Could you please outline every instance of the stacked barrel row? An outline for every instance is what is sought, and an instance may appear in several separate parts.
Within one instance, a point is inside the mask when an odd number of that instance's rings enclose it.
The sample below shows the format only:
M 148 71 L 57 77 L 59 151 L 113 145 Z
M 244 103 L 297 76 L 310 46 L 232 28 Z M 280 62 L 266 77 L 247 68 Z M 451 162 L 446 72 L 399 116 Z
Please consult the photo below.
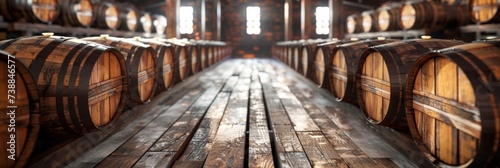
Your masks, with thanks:
M 1 84 L 0 91 L 3 95 L 0 99 L 0 110 L 2 114 L 0 118 L 0 136 L 1 144 L 0 161 L 3 167 L 23 167 L 30 156 L 40 131 L 51 138 L 59 138 L 80 136 L 89 132 L 106 130 L 113 126 L 116 121 L 126 110 L 136 106 L 146 104 L 157 95 L 167 91 L 175 85 L 182 82 L 192 75 L 204 70 L 229 56 L 231 52 L 229 47 L 222 42 L 202 41 L 192 41 L 173 39 L 150 39 L 138 38 L 128 39 L 108 36 L 81 38 L 64 37 L 47 34 L 43 36 L 36 36 L 0 41 L 0 76 Z M 12 138 L 14 143 L 8 143 Z M 8 158 L 13 153 L 12 160 Z
M 500 23 L 500 1 L 488 0 L 468 0 L 466 4 L 464 0 L 459 0 L 425 1 L 412 1 L 391 3 L 385 4 L 374 10 L 370 10 L 360 13 L 351 15 L 346 18 L 346 33 L 352 33 L 402 30 L 419 29 L 439 30 L 446 29 L 454 29 L 460 26 L 469 24 L 472 21 L 479 24 L 494 23 Z
M 64 26 L 75 27 L 92 27 L 104 29 L 131 31 L 151 33 L 164 34 L 167 23 L 166 17 L 162 15 L 153 14 L 139 10 L 133 5 L 129 3 L 121 3 L 99 2 L 88 0 L 46 0 L 42 1 L 22 0 L 0 0 L 0 13 L 8 22 L 27 22 L 59 24 Z
M 422 39 L 398 40 L 380 38 L 360 41 L 335 39 L 281 42 L 274 46 L 272 52 L 275 57 L 301 74 L 315 82 L 318 86 L 329 90 L 338 102 L 346 102 L 358 106 L 361 110 L 367 121 L 373 124 L 409 131 L 418 147 L 431 162 L 441 167 L 457 166 L 462 167 L 493 167 L 498 166 L 500 143 L 500 84 L 500 39 L 493 39 L 473 42 L 467 44 L 460 41 L 437 39 L 426 37 Z

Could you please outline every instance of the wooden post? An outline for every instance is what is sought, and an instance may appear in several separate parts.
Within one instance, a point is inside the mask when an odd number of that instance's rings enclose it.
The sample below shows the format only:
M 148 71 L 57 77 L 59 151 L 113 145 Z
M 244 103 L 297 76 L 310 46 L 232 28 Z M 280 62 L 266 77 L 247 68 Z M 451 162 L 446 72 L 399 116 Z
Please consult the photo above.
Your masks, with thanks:
M 180 38 L 180 34 L 178 24 L 179 16 L 180 0 L 166 0 L 166 4 L 167 8 L 166 13 L 167 21 L 166 38 Z
M 301 22 L 300 26 L 301 30 L 301 39 L 308 39 L 310 38 L 311 30 L 311 0 L 301 0 L 301 19 L 300 17 Z
M 215 30 L 216 34 L 216 39 L 214 40 L 221 41 L 221 20 L 222 22 L 221 17 L 222 19 L 221 1 L 219 0 L 214 0 L 215 5 L 216 9 L 216 32 Z
M 292 22 L 291 11 L 292 13 L 291 6 L 292 0 L 285 0 L 284 9 L 284 22 L 285 38 L 284 36 L 285 41 L 293 40 L 292 39 Z
M 205 0 L 199 0 L 201 1 L 200 4 L 200 18 L 201 16 L 200 20 L 201 24 L 200 22 L 200 38 L 201 40 L 205 40 L 206 38 L 205 34 L 206 32 L 206 11 Z
M 343 20 L 345 20 L 345 16 L 342 15 L 343 11 L 343 6 L 342 8 L 343 2 L 343 0 L 329 0 L 329 6 L 331 14 L 330 15 L 330 23 L 331 21 L 330 28 L 330 33 L 329 38 L 337 38 L 341 39 L 343 38 L 343 34 L 344 28 Z

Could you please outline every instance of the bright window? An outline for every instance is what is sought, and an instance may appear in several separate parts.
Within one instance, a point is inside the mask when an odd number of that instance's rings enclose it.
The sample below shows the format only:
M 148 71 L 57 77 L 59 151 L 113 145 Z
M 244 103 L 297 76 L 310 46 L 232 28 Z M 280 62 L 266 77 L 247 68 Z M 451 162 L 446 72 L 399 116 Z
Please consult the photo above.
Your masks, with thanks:
M 315 14 L 316 16 L 316 34 L 321 35 L 326 35 L 330 33 L 330 29 L 329 16 L 330 16 L 329 9 L 328 7 L 317 7 L 316 10 Z
M 180 9 L 180 22 L 179 24 L 180 28 L 179 32 L 182 34 L 192 34 L 193 32 L 193 7 L 189 6 L 181 6 Z
M 256 35 L 260 34 L 261 30 L 260 17 L 261 13 L 260 12 L 260 7 L 254 6 L 250 6 L 246 8 L 247 24 L 246 33 L 252 35 Z

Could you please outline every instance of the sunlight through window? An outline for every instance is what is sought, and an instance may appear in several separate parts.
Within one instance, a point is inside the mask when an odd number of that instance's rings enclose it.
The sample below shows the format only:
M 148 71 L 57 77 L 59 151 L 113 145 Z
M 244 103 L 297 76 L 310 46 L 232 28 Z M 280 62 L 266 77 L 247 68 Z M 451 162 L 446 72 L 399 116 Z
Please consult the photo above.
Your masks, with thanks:
M 189 6 L 181 6 L 180 9 L 180 15 L 179 32 L 182 34 L 192 34 L 193 32 L 193 7 Z
M 316 18 L 316 34 L 321 35 L 327 35 L 330 33 L 330 29 L 329 16 L 330 16 L 329 9 L 328 7 L 317 7 L 316 10 L 315 14 Z
M 246 10 L 247 22 L 247 26 L 246 30 L 247 34 L 252 35 L 256 35 L 260 34 L 261 30 L 260 25 L 261 27 L 260 20 L 260 15 L 261 15 L 260 11 L 260 7 L 254 6 L 248 6 Z

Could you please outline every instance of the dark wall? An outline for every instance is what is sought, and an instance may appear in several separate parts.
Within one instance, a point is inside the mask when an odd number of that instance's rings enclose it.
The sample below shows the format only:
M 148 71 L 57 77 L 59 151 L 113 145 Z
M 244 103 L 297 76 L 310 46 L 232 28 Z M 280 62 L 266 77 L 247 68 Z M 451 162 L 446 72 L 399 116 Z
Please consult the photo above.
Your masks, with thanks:
M 270 49 L 272 45 L 279 41 L 284 41 L 284 0 L 243 0 L 241 1 L 223 1 L 222 6 L 222 24 L 221 29 L 222 33 L 222 41 L 226 41 L 230 45 L 234 47 L 234 57 L 252 56 L 253 53 L 255 57 L 270 57 Z M 259 6 L 261 9 L 261 33 L 258 35 L 248 35 L 246 32 L 246 6 Z

